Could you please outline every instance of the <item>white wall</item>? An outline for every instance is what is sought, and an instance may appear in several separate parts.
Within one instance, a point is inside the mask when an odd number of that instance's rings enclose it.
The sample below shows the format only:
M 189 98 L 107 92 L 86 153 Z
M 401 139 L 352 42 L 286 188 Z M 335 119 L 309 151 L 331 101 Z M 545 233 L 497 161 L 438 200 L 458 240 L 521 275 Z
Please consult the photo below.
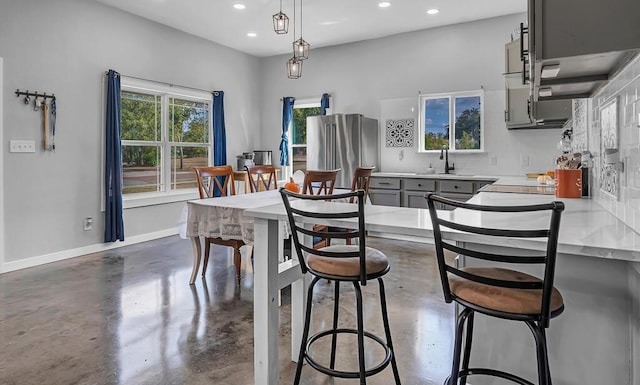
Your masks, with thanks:
M 544 171 L 554 167 L 552 162 L 557 153 L 556 144 L 560 137 L 560 130 L 535 130 L 507 131 L 504 121 L 504 46 L 510 34 L 525 18 L 525 13 L 397 35 L 384 38 L 325 48 L 312 49 L 310 59 L 304 63 L 302 78 L 295 80 L 287 79 L 285 72 L 286 55 L 262 59 L 262 139 L 265 147 L 273 150 L 277 159 L 280 131 L 281 107 L 280 97 L 285 96 L 304 97 L 319 96 L 324 92 L 332 93 L 333 113 L 354 112 L 379 119 L 382 127 L 383 120 L 391 115 L 395 118 L 417 117 L 417 96 L 419 91 L 430 93 L 485 89 L 485 137 L 487 153 L 479 155 L 453 155 L 449 161 L 455 162 L 458 173 L 471 174 L 520 175 L 529 171 Z M 417 148 L 393 149 L 381 147 L 381 171 L 421 171 L 431 163 L 437 168 L 443 168 L 437 155 L 417 154 Z M 529 166 L 521 166 L 521 154 L 529 157 Z M 497 165 L 491 166 L 491 157 L 496 157 Z M 407 115 L 398 117 L 403 110 Z
M 16 154 L 5 152 L 3 158 L 6 236 L 4 246 L 6 271 L 14 265 L 25 267 L 24 259 L 47 255 L 66 255 L 63 251 L 102 243 L 103 237 L 103 215 L 100 211 L 102 154 L 103 74 L 106 69 L 114 69 L 122 74 L 208 90 L 224 90 L 228 153 L 229 161 L 234 161 L 236 154 L 256 147 L 255 132 L 260 125 L 259 102 L 259 59 L 120 11 L 93 1 L 73 0 L 32 0 L 10 1 L 3 0 L 0 4 L 0 51 L 4 59 L 5 81 L 3 93 L 5 106 L 3 148 L 8 148 L 9 139 L 33 139 L 39 147 L 35 154 Z M 125 229 L 127 238 L 174 228 L 183 203 L 125 210 Z M 56 153 L 40 150 L 42 125 L 41 117 L 12 93 L 17 89 L 53 93 L 57 96 Z M 94 230 L 86 232 L 82 228 L 82 218 L 94 217 Z

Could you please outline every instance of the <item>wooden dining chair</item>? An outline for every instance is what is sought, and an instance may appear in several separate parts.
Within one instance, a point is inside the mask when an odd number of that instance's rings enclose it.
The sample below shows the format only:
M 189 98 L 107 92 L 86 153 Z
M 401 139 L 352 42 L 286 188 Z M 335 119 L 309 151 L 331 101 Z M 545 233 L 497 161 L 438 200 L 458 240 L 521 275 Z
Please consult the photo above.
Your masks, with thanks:
M 223 166 L 193 167 L 197 178 L 199 194 L 201 199 L 232 195 L 236 194 L 233 176 L 233 171 L 232 167 L 228 165 Z M 234 263 L 236 271 L 236 276 L 239 284 L 241 277 L 241 257 L 240 248 L 246 244 L 241 240 L 231 239 L 226 240 L 219 237 L 205 237 L 205 246 L 202 276 L 204 276 L 207 268 L 209 257 L 211 244 L 215 244 L 225 246 L 232 247 L 234 251 Z
M 268 190 L 277 189 L 276 171 L 274 165 L 257 165 L 255 166 L 245 166 L 245 170 L 246 170 L 251 193 Z
M 364 202 L 366 203 L 368 196 L 368 192 L 372 173 L 375 167 L 357 167 L 354 171 L 351 188 L 351 192 L 354 192 L 358 190 L 364 190 Z M 330 231 L 340 231 L 349 232 L 354 231 L 351 229 L 341 228 L 331 228 Z M 346 238 L 346 244 L 349 245 L 351 244 L 351 238 Z M 351 198 L 349 202 L 354 204 L 354 198 Z M 327 246 L 331 245 L 330 244 L 330 240 L 327 240 Z
M 333 170 L 307 170 L 305 174 L 302 193 L 309 195 L 329 195 L 333 194 L 334 187 L 337 174 L 341 169 L 335 169 Z M 329 239 L 314 237 L 313 245 L 316 249 L 328 246 Z M 312 229 L 317 232 L 326 232 L 328 226 L 316 225 Z

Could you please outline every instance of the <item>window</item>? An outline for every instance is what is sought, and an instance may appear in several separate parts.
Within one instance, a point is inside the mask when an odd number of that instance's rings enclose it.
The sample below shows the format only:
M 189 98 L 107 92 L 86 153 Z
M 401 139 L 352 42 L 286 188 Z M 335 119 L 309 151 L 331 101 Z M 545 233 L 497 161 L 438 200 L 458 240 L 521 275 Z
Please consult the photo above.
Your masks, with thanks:
M 484 148 L 483 113 L 483 96 L 482 91 L 474 91 L 443 94 L 424 94 L 419 96 L 420 152 L 439 151 L 445 146 L 455 152 L 481 152 Z
M 306 171 L 306 159 L 307 155 L 306 140 L 306 129 L 307 117 L 321 115 L 321 110 L 320 101 L 308 101 L 294 102 L 292 127 L 291 132 L 291 150 L 293 171 L 301 170 L 302 171 Z
M 212 158 L 211 129 L 211 96 L 205 92 L 198 92 L 160 84 L 127 79 L 122 77 L 121 103 L 122 129 L 121 136 L 123 175 L 123 192 L 125 199 L 132 198 L 166 196 L 195 191 L 197 184 L 193 166 L 208 166 Z

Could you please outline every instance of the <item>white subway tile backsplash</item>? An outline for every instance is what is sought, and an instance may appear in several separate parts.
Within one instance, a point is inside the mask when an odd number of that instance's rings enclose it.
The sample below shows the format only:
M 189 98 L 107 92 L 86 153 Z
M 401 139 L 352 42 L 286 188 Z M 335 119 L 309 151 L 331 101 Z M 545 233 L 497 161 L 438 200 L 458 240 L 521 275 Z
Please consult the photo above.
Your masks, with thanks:
M 633 61 L 593 97 L 589 113 L 590 127 L 588 134 L 589 149 L 594 155 L 594 161 L 592 185 L 592 199 L 596 200 L 600 205 L 638 232 L 640 232 L 640 56 Z M 612 97 L 618 97 L 619 109 L 618 136 L 621 159 L 625 161 L 625 173 L 618 173 L 619 194 L 617 198 L 600 190 L 600 183 L 601 165 L 599 156 L 601 152 L 600 127 L 599 122 L 601 109 Z

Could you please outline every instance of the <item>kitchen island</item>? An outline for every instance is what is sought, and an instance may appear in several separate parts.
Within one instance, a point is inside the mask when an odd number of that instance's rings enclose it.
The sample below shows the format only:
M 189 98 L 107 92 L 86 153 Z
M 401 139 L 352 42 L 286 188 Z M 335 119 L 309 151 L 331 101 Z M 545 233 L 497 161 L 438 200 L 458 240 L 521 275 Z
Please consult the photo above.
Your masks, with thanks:
M 638 308 L 638 291 L 640 279 L 640 236 L 590 199 L 559 199 L 565 202 L 559 237 L 556 285 L 565 297 L 566 311 L 552 322 L 548 333 L 552 376 L 556 385 L 610 384 L 629 385 L 638 383 L 637 362 L 640 358 L 640 312 Z M 255 218 L 256 239 L 254 304 L 255 350 L 255 383 L 276 383 L 278 376 L 277 340 L 279 327 L 277 301 L 278 278 L 299 267 L 292 265 L 286 270 L 278 266 L 277 223 L 287 219 L 282 204 L 248 210 L 245 214 Z M 526 378 L 535 379 L 535 348 L 528 328 L 506 321 L 489 323 L 477 316 L 476 331 L 485 335 L 474 343 L 471 361 L 473 366 L 489 366 L 513 372 Z M 368 231 L 430 239 L 433 235 L 429 213 L 421 208 L 375 206 L 366 207 L 366 222 Z M 462 236 L 453 232 L 444 232 L 446 238 L 494 250 L 539 250 L 544 246 L 539 240 L 505 240 L 502 244 L 489 243 L 481 236 Z M 484 204 L 533 204 L 555 200 L 554 195 L 482 192 L 472 197 L 470 202 Z M 526 223 L 500 223 L 490 216 L 465 216 L 463 212 L 447 213 L 470 223 L 491 227 L 529 225 L 541 219 L 528 217 Z M 302 305 L 298 299 L 292 310 L 292 339 L 299 340 L 302 321 Z M 533 183 L 525 178 L 498 178 L 497 183 L 512 185 L 519 180 L 523 184 Z M 325 224 L 340 227 L 349 227 L 349 221 L 320 220 Z M 301 298 L 304 285 L 299 282 L 292 289 L 296 297 Z M 475 385 L 487 383 L 485 378 L 477 377 L 470 381 Z M 329 211 L 341 203 L 323 202 Z M 459 260 L 463 265 L 469 261 Z

